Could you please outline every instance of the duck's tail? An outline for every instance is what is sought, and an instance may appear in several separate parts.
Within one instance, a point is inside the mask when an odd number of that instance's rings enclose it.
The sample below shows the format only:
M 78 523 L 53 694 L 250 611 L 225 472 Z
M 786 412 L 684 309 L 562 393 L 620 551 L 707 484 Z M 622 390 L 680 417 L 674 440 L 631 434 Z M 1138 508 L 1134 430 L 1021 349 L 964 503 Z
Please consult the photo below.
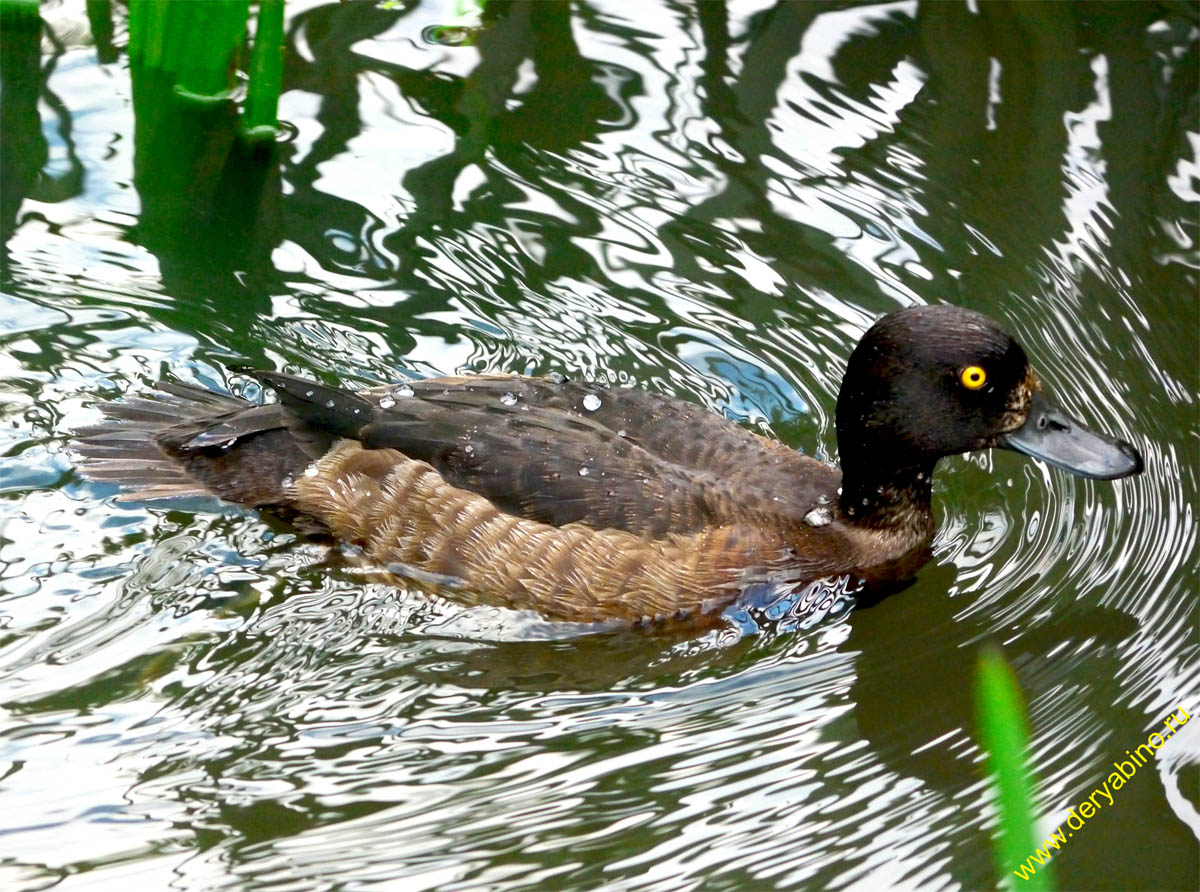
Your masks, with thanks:
M 322 444 L 309 444 L 292 429 L 279 405 L 255 405 L 237 397 L 186 384 L 158 381 L 154 390 L 122 401 L 99 404 L 104 422 L 76 430 L 70 449 L 77 457 L 77 467 L 86 479 L 121 484 L 120 501 L 146 500 L 211 494 L 238 504 L 261 506 L 280 504 L 284 499 L 282 480 L 299 473 L 320 453 Z
M 105 422 L 76 429 L 70 448 L 77 458 L 76 466 L 86 479 L 120 484 L 125 490 L 116 497 L 119 502 L 206 494 L 208 490 L 201 481 L 189 475 L 177 458 L 164 451 L 159 444 L 161 435 L 182 423 L 205 421 L 248 406 L 243 400 L 190 385 L 158 382 L 154 391 L 119 402 L 105 402 L 98 405 L 105 417 Z

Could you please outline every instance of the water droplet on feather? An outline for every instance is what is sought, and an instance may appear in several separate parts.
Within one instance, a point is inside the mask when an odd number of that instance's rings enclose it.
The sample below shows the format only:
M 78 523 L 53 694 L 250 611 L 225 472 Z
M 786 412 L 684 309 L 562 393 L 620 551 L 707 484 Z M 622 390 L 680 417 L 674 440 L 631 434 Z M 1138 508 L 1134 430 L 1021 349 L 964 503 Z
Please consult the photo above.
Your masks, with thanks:
M 808 524 L 815 527 L 827 525 L 832 522 L 832 511 L 827 507 L 818 507 L 811 510 L 805 515 L 804 520 Z

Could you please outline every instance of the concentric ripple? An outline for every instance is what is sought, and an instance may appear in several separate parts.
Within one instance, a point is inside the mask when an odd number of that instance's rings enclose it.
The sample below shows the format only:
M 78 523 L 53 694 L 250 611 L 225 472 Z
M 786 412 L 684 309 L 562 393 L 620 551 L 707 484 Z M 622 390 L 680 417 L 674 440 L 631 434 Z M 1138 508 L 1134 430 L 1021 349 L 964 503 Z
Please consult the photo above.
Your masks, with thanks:
M 1001 642 L 1028 701 L 1043 829 L 1047 835 L 1170 713 L 1200 713 L 1197 631 L 1197 399 L 1200 24 L 1184 5 L 683 3 L 453 3 L 289 2 L 280 173 L 260 206 L 264 244 L 225 244 L 198 223 L 181 245 L 158 238 L 143 196 L 120 3 L 112 38 L 86 37 L 102 5 L 68 1 L 43 10 L 50 30 L 26 90 L 5 71 L 5 252 L 0 280 L 0 793 L 0 887 L 17 889 L 368 890 L 974 889 L 994 886 L 992 801 L 980 773 L 970 689 L 979 644 Z M 879 313 L 921 302 L 951 302 L 989 313 L 1015 332 L 1054 398 L 1088 425 L 1133 441 L 1146 459 L 1142 476 L 1111 483 L 1083 481 L 1001 450 L 942 462 L 935 482 L 936 556 L 908 589 L 853 612 L 842 588 L 753 593 L 716 629 L 575 627 L 373 584 L 333 553 L 275 521 L 213 502 L 116 504 L 113 488 L 81 481 L 64 449 L 69 430 L 96 419 L 95 401 L 137 391 L 162 374 L 259 397 L 230 367 L 262 365 L 364 385 L 470 370 L 571 375 L 685 397 L 822 459 L 836 460 L 835 396 L 850 347 Z M 1054 858 L 1063 888 L 1197 888 L 1200 724 L 1188 724 Z

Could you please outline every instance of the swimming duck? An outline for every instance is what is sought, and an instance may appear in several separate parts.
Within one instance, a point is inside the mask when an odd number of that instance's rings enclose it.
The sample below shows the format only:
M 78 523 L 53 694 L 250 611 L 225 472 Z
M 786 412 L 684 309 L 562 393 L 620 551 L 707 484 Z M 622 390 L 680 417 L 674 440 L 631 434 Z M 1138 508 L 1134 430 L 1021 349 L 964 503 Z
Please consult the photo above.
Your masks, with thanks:
M 803 583 L 842 574 L 884 583 L 906 578 L 928 559 L 935 526 L 931 505 L 932 474 L 940 457 L 993 447 L 1011 448 L 1084 477 L 1110 480 L 1140 473 L 1143 461 L 1130 443 L 1090 431 L 1053 406 L 1017 342 L 995 322 L 975 312 L 947 306 L 920 306 L 885 314 L 867 331 L 849 359 L 837 402 L 836 424 L 841 471 L 696 406 L 653 393 L 551 377 L 481 376 L 436 378 L 353 392 L 270 371 L 246 372 L 277 393 L 278 403 L 260 405 L 186 384 L 163 382 L 149 395 L 100 406 L 108 421 L 79 431 L 74 446 L 84 476 L 137 488 L 125 500 L 211 493 L 233 503 L 274 511 L 308 533 L 334 538 L 391 577 L 429 586 L 458 599 L 535 610 L 547 618 L 576 621 L 629 620 L 712 613 L 755 582 Z

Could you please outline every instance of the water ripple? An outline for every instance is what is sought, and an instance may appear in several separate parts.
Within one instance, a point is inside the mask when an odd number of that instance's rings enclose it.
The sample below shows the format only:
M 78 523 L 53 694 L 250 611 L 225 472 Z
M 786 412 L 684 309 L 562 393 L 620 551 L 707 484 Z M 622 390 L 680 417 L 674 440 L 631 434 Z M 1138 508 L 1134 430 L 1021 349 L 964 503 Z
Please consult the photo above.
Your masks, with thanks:
M 260 254 L 215 238 L 164 248 L 144 213 L 126 61 L 71 37 L 88 19 L 73 3 L 43 11 L 62 40 L 48 44 L 24 137 L 45 142 L 47 163 L 6 177 L 0 349 L 0 782 L 6 803 L 0 884 L 17 888 L 404 889 L 981 888 L 994 884 L 989 795 L 979 775 L 969 683 L 978 643 L 999 639 L 1012 660 L 1029 704 L 1043 821 L 1058 823 L 1114 761 L 1181 705 L 1200 709 L 1196 590 L 1197 136 L 1196 20 L 1183 8 L 882 3 L 836 8 L 804 4 L 486 4 L 343 4 L 290 1 L 283 113 L 294 128 L 265 208 L 280 230 Z M 213 503 L 130 506 L 71 472 L 65 432 L 96 420 L 95 400 L 136 391 L 161 374 L 259 395 L 227 368 L 256 363 L 363 384 L 462 371 L 561 372 L 688 398 L 824 459 L 836 459 L 833 410 L 847 353 L 873 319 L 896 306 L 945 301 L 991 313 L 1016 333 L 1054 397 L 1089 425 L 1133 440 L 1147 460 L 1144 475 L 1108 484 L 1076 479 L 1005 451 L 944 460 L 935 482 L 936 556 L 908 589 L 851 614 L 761 592 L 717 630 L 583 628 L 378 585 L 275 522 Z M 1116 858 L 1104 830 L 1080 832 L 1056 859 L 1064 886 L 1195 887 L 1198 741 L 1189 723 L 1113 809 L 1129 853 Z

